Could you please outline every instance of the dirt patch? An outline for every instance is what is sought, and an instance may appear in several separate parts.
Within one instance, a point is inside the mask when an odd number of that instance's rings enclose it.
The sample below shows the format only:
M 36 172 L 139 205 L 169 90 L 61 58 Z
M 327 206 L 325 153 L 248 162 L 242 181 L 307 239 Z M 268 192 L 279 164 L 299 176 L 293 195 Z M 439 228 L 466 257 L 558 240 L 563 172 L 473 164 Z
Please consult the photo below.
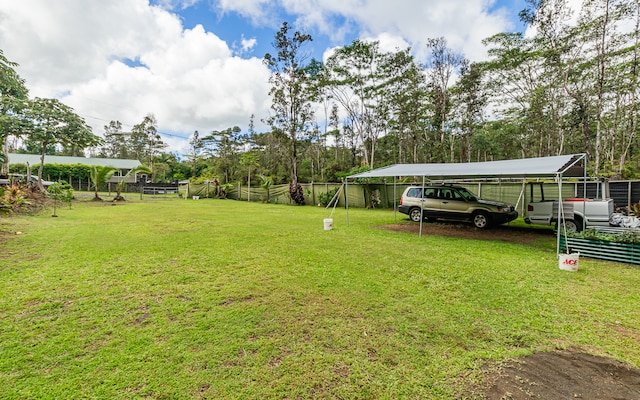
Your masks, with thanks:
M 478 229 L 469 224 L 438 222 L 434 223 L 428 222 L 422 224 L 422 234 L 426 235 L 456 237 L 466 239 L 478 240 L 501 241 L 526 244 L 534 242 L 542 238 L 550 238 L 556 236 L 551 228 L 541 229 L 529 227 L 523 227 L 504 225 L 498 226 L 488 229 Z M 396 224 L 384 225 L 379 228 L 402 232 L 419 234 L 420 224 L 411 222 L 403 222 Z
M 493 400 L 566 399 L 592 399 L 596 400 L 621 399 L 640 399 L 640 369 L 631 367 L 617 360 L 592 355 L 578 351 L 566 351 L 562 352 L 541 352 L 495 369 L 486 376 L 484 388 L 473 390 L 475 398 Z

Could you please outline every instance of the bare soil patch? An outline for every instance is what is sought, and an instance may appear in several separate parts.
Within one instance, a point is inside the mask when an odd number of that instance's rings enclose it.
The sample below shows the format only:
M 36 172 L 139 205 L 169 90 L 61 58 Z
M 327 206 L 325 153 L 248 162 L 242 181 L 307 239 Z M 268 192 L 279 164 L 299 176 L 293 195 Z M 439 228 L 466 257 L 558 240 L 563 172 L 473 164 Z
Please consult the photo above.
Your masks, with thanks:
M 456 237 L 466 239 L 478 240 L 501 241 L 516 243 L 526 244 L 534 242 L 542 238 L 548 238 L 556 235 L 551 228 L 544 229 L 516 226 L 502 225 L 487 229 L 478 229 L 469 224 L 458 223 L 426 222 L 422 226 L 422 234 L 426 235 Z M 381 229 L 385 229 L 402 232 L 418 234 L 420 227 L 420 223 L 406 222 L 399 222 L 401 223 L 380 226 Z
M 475 397 L 490 400 L 567 399 L 618 400 L 640 399 L 640 370 L 617 360 L 593 355 L 575 350 L 559 352 L 540 352 L 495 369 L 486 376 L 484 387 L 474 393 Z

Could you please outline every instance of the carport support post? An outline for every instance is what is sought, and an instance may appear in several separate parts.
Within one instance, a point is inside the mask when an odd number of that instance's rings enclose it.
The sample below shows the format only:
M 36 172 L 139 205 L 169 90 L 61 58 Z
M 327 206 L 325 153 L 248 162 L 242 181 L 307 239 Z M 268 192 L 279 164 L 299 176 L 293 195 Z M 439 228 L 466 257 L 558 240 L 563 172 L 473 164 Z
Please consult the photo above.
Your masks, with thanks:
M 556 254 L 557 258 L 559 257 L 560 247 L 560 231 L 563 226 L 565 221 L 561 218 L 561 213 L 564 219 L 564 214 L 562 213 L 563 209 L 562 196 L 562 173 L 558 177 L 558 188 L 559 192 L 558 199 L 558 211 L 556 227 L 557 235 L 557 245 Z
M 394 195 L 394 222 L 397 223 L 397 197 L 396 180 L 396 176 L 394 176 L 394 187 L 393 191 Z M 386 191 L 386 184 L 385 186 L 385 193 Z
M 425 177 L 423 174 L 422 178 L 422 182 L 421 199 L 420 207 L 421 207 L 420 221 L 419 236 L 420 238 L 422 235 L 422 230 L 424 215 L 424 197 L 425 181 Z
M 346 218 L 346 225 L 348 228 L 349 224 L 349 213 L 348 194 L 348 178 L 345 178 L 345 198 Z
M 583 225 L 582 229 L 585 230 L 586 228 L 586 224 L 587 220 L 586 217 L 586 213 L 587 189 L 587 176 L 586 172 L 587 162 L 587 155 L 585 155 L 583 159 L 584 168 L 583 169 L 583 210 L 582 210 L 584 218 L 583 219 Z M 604 195 L 603 197 L 602 201 L 603 199 L 604 201 Z

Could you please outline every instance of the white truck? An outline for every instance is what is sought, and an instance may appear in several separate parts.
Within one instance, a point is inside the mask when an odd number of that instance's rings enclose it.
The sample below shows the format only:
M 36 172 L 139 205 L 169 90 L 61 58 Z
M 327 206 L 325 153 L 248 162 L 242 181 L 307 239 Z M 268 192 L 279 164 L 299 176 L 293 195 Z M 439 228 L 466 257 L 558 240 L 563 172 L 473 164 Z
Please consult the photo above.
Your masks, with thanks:
M 585 198 L 565 198 L 562 202 L 562 210 L 560 213 L 560 222 L 564 221 L 565 229 L 573 231 L 582 231 L 583 229 L 595 227 L 610 227 L 610 218 L 614 211 L 614 204 L 613 199 L 607 197 L 607 187 L 606 182 L 602 182 L 602 189 L 601 198 L 597 199 Z M 558 226 L 558 199 L 545 199 L 543 187 L 542 183 L 535 183 L 530 185 L 531 191 L 531 196 L 530 201 L 527 206 L 527 214 L 524 221 L 529 224 L 554 225 Z M 536 185 L 539 189 L 540 196 L 538 201 L 534 195 Z

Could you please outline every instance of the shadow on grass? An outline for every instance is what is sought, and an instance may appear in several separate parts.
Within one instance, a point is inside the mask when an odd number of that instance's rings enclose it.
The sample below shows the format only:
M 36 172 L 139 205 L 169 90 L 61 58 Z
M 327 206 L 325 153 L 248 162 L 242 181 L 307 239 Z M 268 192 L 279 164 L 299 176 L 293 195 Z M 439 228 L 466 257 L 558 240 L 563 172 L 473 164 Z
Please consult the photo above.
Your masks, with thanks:
M 435 236 L 455 237 L 463 239 L 494 241 L 501 241 L 529 245 L 534 244 L 538 245 L 542 243 L 552 246 L 554 245 L 555 234 L 552 228 L 548 227 L 543 228 L 524 226 L 518 224 L 497 226 L 489 229 L 478 229 L 468 224 L 456 222 L 437 222 L 426 222 L 422 224 L 422 235 Z M 378 228 L 414 234 L 419 234 L 420 230 L 420 224 L 408 221 L 401 221 L 397 224 L 383 225 Z

